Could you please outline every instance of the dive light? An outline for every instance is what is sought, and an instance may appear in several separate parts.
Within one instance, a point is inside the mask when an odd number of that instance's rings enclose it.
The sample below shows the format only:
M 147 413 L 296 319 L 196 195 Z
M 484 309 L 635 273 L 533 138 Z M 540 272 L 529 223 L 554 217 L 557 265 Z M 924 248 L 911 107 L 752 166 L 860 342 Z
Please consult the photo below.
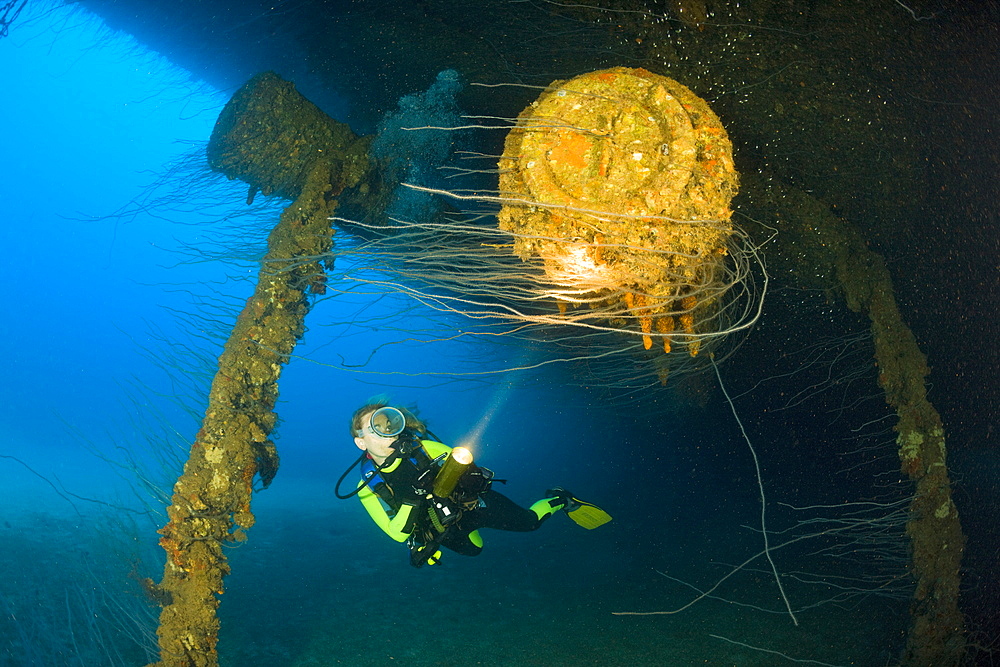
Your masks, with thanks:
M 463 447 L 455 447 L 449 454 L 442 465 L 435 478 L 432 491 L 433 495 L 439 498 L 447 498 L 452 494 L 459 479 L 473 462 L 473 456 L 471 451 Z

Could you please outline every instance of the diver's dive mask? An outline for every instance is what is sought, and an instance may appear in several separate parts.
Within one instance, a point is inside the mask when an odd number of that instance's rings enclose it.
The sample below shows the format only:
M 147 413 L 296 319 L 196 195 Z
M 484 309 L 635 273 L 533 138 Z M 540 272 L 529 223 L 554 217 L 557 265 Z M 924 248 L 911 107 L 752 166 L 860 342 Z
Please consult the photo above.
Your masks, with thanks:
M 381 437 L 395 437 L 401 434 L 406 426 L 406 419 L 404 414 L 399 409 L 389 406 L 385 406 L 374 411 L 369 418 L 368 428 L 370 432 Z

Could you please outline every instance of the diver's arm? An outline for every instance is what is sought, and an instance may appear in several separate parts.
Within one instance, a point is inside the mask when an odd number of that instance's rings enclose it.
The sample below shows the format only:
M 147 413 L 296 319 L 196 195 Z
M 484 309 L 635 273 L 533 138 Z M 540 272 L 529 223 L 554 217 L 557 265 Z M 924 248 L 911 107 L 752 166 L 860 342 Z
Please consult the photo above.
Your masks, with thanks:
M 377 494 L 370 487 L 366 487 L 359 492 L 358 497 L 368 513 L 376 524 L 388 535 L 397 542 L 403 542 L 408 539 L 409 533 L 404 531 L 415 505 L 404 502 L 394 517 L 390 518 Z
M 370 486 L 365 486 L 358 494 L 359 499 L 374 522 L 388 535 L 397 542 L 404 542 L 409 538 L 412 527 L 406 531 L 414 510 L 421 501 L 416 495 L 403 501 L 395 515 L 390 517 L 379 497 Z M 451 451 L 451 447 L 432 440 L 422 440 L 421 444 L 428 456 L 432 459 Z M 401 461 L 397 461 L 384 468 L 384 474 L 391 475 Z
M 421 445 L 427 454 L 431 459 L 435 459 L 442 454 L 446 454 L 451 452 L 452 448 L 439 442 L 432 440 L 425 440 L 421 440 Z

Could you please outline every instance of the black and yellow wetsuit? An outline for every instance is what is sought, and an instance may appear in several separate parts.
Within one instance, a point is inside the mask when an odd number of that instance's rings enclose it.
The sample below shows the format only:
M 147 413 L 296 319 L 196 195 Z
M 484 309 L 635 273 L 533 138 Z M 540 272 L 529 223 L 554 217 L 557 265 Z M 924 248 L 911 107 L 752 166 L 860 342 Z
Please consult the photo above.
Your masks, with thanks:
M 375 523 L 387 534 L 398 542 L 404 542 L 422 528 L 422 522 L 427 520 L 425 498 L 413 492 L 420 474 L 438 457 L 451 451 L 447 445 L 431 440 L 420 440 L 420 444 L 409 458 L 399 458 L 377 472 L 369 459 L 362 471 L 363 478 L 359 485 L 366 485 L 357 495 Z M 484 544 L 478 530 L 482 528 L 527 532 L 537 529 L 545 519 L 563 508 L 567 501 L 556 497 L 539 500 L 528 509 L 518 505 L 502 494 L 490 488 L 480 495 L 438 539 L 438 544 L 460 554 L 472 556 L 479 554 Z

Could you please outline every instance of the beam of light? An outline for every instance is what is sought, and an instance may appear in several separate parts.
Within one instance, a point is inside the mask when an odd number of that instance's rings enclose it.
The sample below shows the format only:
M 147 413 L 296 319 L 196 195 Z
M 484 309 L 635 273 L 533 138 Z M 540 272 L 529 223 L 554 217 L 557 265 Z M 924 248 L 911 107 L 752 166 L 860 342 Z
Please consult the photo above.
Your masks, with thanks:
M 512 378 L 507 381 L 500 383 L 490 398 L 486 409 L 474 427 L 460 442 L 460 446 L 470 449 L 474 451 L 481 442 L 484 434 L 496 415 L 500 412 L 509 400 L 519 382 Z M 520 365 L 527 366 L 526 362 L 522 361 Z

